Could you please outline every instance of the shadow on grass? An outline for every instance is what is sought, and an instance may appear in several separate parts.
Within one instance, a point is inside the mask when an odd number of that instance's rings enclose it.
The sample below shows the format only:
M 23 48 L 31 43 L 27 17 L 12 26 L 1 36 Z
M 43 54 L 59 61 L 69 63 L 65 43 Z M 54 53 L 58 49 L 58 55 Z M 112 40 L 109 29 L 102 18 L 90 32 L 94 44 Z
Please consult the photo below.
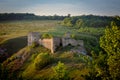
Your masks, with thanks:
M 20 36 L 22 37 L 13 38 L 6 41 L 2 44 L 2 47 L 6 48 L 6 51 L 9 55 L 10 56 L 14 53 L 18 52 L 20 49 L 24 48 L 27 44 L 27 36 Z

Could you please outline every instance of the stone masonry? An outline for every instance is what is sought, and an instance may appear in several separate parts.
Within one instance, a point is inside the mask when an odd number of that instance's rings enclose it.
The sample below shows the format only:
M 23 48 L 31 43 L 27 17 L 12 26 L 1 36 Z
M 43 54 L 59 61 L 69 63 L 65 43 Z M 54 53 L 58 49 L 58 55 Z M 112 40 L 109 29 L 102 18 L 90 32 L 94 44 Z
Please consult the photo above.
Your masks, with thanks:
M 52 54 L 53 53 L 57 50 L 55 49 L 58 48 L 60 46 L 64 47 L 70 44 L 70 45 L 75 46 L 79 46 L 83 47 L 84 45 L 84 44 L 83 40 L 77 40 L 70 38 L 70 34 L 68 33 L 64 36 L 66 37 L 58 38 L 60 37 L 56 37 L 49 39 L 41 39 L 39 32 L 30 32 L 28 35 L 28 46 L 32 45 L 33 42 L 37 42 L 38 44 L 44 46 L 46 48 L 50 49 Z
M 40 37 L 40 33 L 38 32 L 30 32 L 28 35 L 28 46 L 32 45 L 33 42 L 37 42 L 38 44 Z

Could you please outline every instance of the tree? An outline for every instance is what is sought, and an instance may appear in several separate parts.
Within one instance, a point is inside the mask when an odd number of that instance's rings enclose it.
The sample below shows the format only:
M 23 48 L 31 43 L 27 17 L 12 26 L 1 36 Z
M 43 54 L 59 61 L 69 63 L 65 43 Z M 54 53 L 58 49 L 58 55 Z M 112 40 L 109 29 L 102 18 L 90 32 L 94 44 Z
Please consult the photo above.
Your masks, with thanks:
M 87 66 L 89 70 L 89 75 L 82 76 L 87 80 L 109 80 L 109 75 L 107 61 L 107 55 L 105 54 L 102 53 L 104 52 L 99 52 L 99 55 L 95 55 L 97 54 L 93 51 L 91 52 L 92 56 L 92 60 L 89 59 L 87 62 L 89 63 L 87 65 L 89 66 Z
M 69 79 L 67 72 L 66 68 L 67 70 L 67 68 L 64 63 L 58 62 L 58 63 L 54 68 L 53 66 L 53 70 L 55 74 L 54 76 L 55 80 L 69 80 Z
M 119 54 L 120 44 L 120 40 L 119 42 L 120 38 L 120 33 L 119 35 L 120 31 L 119 28 L 115 25 L 116 24 L 112 22 L 111 24 L 112 28 L 108 28 L 108 26 L 105 30 L 105 35 L 103 35 L 100 39 L 100 46 L 106 51 L 109 56 L 112 55 Z
M 108 56 L 107 63 L 109 67 L 109 71 L 112 78 L 113 79 L 115 80 L 119 78 L 120 80 L 120 75 L 119 77 L 120 73 L 120 28 L 116 26 L 117 25 L 113 22 L 112 21 L 111 26 L 113 28 L 109 28 L 107 27 L 105 31 L 105 35 L 103 35 L 100 39 L 100 46 L 104 49 Z
M 67 17 L 71 17 L 71 13 L 70 15 L 69 13 Z
M 83 20 L 82 19 L 78 19 L 76 22 L 76 26 L 79 28 L 83 26 Z
M 72 19 L 70 18 L 66 18 L 62 21 L 64 22 L 62 23 L 64 26 L 71 27 L 73 26 L 72 21 Z
M 120 33 L 119 35 L 120 31 L 119 27 L 116 26 L 114 22 L 112 22 L 110 27 L 108 29 L 108 26 L 105 30 L 105 34 L 100 38 L 100 46 L 103 50 L 101 53 L 100 51 L 98 56 L 96 55 L 94 55 L 95 53 L 92 55 L 92 59 L 91 66 L 93 67 L 90 67 L 89 75 L 85 76 L 86 79 L 93 80 L 119 80 L 120 78 Z

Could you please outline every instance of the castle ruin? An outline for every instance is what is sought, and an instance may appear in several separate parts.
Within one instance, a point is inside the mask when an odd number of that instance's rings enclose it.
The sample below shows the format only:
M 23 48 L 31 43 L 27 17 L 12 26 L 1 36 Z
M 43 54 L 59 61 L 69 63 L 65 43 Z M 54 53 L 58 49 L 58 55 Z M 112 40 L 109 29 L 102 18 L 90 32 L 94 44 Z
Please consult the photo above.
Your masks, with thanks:
M 55 37 L 48 39 L 44 38 L 46 39 L 42 39 L 39 32 L 30 32 L 28 35 L 28 46 L 32 45 L 33 42 L 35 42 L 39 44 L 40 45 L 44 46 L 46 48 L 50 49 L 52 54 L 53 53 L 57 50 L 55 49 L 58 48 L 60 46 L 64 47 L 70 45 L 75 46 L 79 46 L 83 47 L 84 45 L 83 40 L 77 40 L 73 39 L 70 37 L 70 33 L 67 33 L 64 37 L 58 38 L 60 37 Z

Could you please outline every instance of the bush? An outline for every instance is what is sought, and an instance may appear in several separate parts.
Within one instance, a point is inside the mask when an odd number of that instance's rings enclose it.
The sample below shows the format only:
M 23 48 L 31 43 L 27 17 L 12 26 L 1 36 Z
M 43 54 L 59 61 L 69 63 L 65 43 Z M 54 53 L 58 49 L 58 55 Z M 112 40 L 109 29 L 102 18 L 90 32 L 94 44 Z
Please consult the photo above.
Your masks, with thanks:
M 40 70 L 53 62 L 54 59 L 53 58 L 50 54 L 46 53 L 43 53 L 39 54 L 35 60 L 35 62 L 34 62 L 36 70 Z
M 42 39 L 46 38 L 49 39 L 53 37 L 51 34 L 44 33 L 42 36 Z
M 38 43 L 37 42 L 33 42 L 31 46 L 29 47 L 34 48 L 38 46 Z
M 69 35 L 71 36 L 71 38 L 75 39 L 76 37 L 76 35 L 74 34 Z
M 70 80 L 70 77 L 69 79 L 67 68 L 64 63 L 62 63 L 59 61 L 57 65 L 54 67 L 53 68 L 54 74 L 53 78 L 54 76 L 53 80 Z

